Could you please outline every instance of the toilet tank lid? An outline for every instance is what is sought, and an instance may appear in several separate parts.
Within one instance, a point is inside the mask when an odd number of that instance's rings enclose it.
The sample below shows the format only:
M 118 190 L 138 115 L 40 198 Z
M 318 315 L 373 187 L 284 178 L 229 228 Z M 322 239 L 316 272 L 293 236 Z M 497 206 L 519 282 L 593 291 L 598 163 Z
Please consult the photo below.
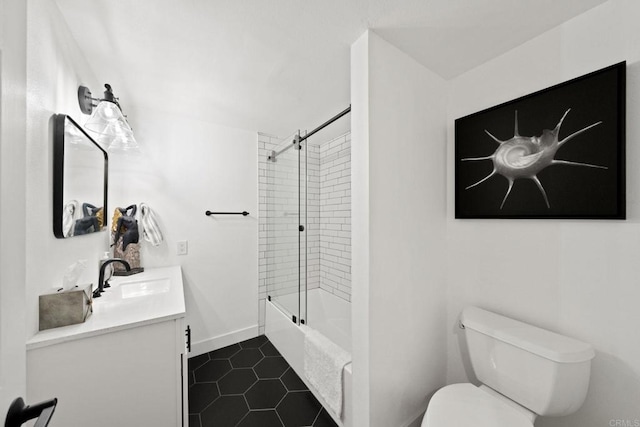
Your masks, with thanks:
M 553 361 L 563 363 L 575 363 L 587 361 L 595 357 L 595 352 L 590 344 L 543 329 L 475 307 L 466 307 L 461 314 L 461 322 L 464 327 L 510 344 Z

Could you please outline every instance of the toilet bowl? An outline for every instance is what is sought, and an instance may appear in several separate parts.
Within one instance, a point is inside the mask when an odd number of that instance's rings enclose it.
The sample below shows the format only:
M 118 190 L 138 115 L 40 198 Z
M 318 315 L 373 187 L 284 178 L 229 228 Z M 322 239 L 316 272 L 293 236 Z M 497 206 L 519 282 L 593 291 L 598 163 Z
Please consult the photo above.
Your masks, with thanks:
M 455 384 L 443 388 L 436 393 L 431 400 L 421 426 L 435 426 L 439 427 L 458 426 L 491 427 L 507 426 L 512 427 L 533 427 L 533 417 L 516 409 L 501 399 L 494 397 L 482 388 L 469 383 Z
M 564 416 L 575 412 L 582 406 L 588 389 L 591 360 L 595 354 L 591 345 L 475 307 L 468 307 L 462 311 L 460 322 L 464 330 L 472 367 L 481 385 L 466 383 L 449 385 L 437 391 L 431 399 L 421 425 L 425 427 L 452 427 L 463 426 L 486 427 L 532 427 L 537 416 Z

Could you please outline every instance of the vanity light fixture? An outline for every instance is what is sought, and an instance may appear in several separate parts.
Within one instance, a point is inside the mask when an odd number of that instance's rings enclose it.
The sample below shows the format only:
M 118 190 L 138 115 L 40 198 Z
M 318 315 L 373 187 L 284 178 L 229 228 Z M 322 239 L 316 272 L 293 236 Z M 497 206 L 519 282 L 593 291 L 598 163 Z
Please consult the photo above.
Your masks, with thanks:
M 81 111 L 85 114 L 91 114 L 91 116 L 84 126 L 89 131 L 96 135 L 95 139 L 109 151 L 139 151 L 139 147 L 132 130 L 121 110 L 118 100 L 114 95 L 110 84 L 105 84 L 104 98 L 93 98 L 90 90 L 84 86 L 79 86 L 78 91 L 78 99 Z

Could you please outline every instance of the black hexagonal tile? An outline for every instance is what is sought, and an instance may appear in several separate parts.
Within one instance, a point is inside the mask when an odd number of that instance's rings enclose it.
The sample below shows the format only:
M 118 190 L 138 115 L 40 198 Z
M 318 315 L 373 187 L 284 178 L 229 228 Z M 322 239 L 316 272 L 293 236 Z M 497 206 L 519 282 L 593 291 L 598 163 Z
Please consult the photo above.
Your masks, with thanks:
M 312 425 L 322 407 L 310 391 L 302 391 L 300 392 L 289 392 L 276 407 L 277 412 L 284 423 L 285 427 L 293 427 L 308 426 Z
M 245 368 L 252 367 L 255 365 L 264 357 L 258 348 L 246 348 L 248 349 L 243 349 L 236 354 L 230 358 L 231 363 L 234 368 Z
M 258 377 L 262 379 L 273 378 L 279 378 L 290 367 L 283 357 L 266 357 L 253 367 Z
M 270 341 L 265 342 L 260 348 L 261 352 L 266 356 L 281 356 L 281 355 L 275 347 Z
M 310 426 L 319 427 L 336 427 L 331 417 L 321 406 L 300 378 L 264 335 L 189 359 L 189 422 L 192 427 L 229 426 L 290 427 Z
M 210 360 L 195 370 L 195 382 L 211 382 L 216 381 L 232 369 L 231 363 L 227 360 Z
M 282 382 L 289 391 L 304 391 L 309 389 L 302 380 L 290 366 L 289 368 L 280 378 Z
M 206 353 L 201 355 L 189 358 L 188 361 L 188 369 L 191 371 L 196 369 L 201 366 L 205 363 L 210 359 L 208 353 Z
M 322 409 L 318 415 L 313 425 L 313 427 L 338 427 L 338 425 L 337 424 L 324 408 L 322 408 Z
M 189 427 L 201 427 L 200 418 L 199 414 L 189 414 Z
M 231 345 L 214 351 L 209 353 L 210 359 L 227 359 L 234 355 L 241 349 L 240 345 L 236 343 Z
M 241 396 L 222 396 L 200 413 L 202 427 L 235 426 L 246 414 L 248 410 L 244 397 L 240 395 Z
M 237 394 L 241 394 L 247 391 L 258 379 L 251 368 L 245 368 L 241 369 L 233 369 L 218 381 L 219 390 L 222 395 Z
M 189 388 L 189 394 L 188 401 L 190 414 L 199 413 L 219 397 L 220 394 L 216 383 L 197 383 L 190 387 Z
M 280 380 L 277 379 L 273 380 L 260 380 L 253 385 L 245 394 L 245 397 L 251 409 L 260 409 L 275 408 L 287 392 Z
M 268 341 L 267 337 L 265 335 L 261 335 L 254 338 L 239 343 L 242 348 L 258 348 Z
M 238 425 L 238 427 L 284 427 L 280 419 L 275 410 L 261 410 L 259 411 L 250 411 L 241 421 Z

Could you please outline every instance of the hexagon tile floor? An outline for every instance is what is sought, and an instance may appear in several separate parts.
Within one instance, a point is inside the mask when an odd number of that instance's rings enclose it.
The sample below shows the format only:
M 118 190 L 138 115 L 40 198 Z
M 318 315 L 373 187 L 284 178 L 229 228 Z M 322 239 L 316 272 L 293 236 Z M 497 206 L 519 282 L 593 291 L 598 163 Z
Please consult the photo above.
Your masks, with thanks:
M 263 335 L 218 350 L 189 359 L 189 427 L 295 427 L 311 426 L 315 427 L 338 426 L 268 339 Z

